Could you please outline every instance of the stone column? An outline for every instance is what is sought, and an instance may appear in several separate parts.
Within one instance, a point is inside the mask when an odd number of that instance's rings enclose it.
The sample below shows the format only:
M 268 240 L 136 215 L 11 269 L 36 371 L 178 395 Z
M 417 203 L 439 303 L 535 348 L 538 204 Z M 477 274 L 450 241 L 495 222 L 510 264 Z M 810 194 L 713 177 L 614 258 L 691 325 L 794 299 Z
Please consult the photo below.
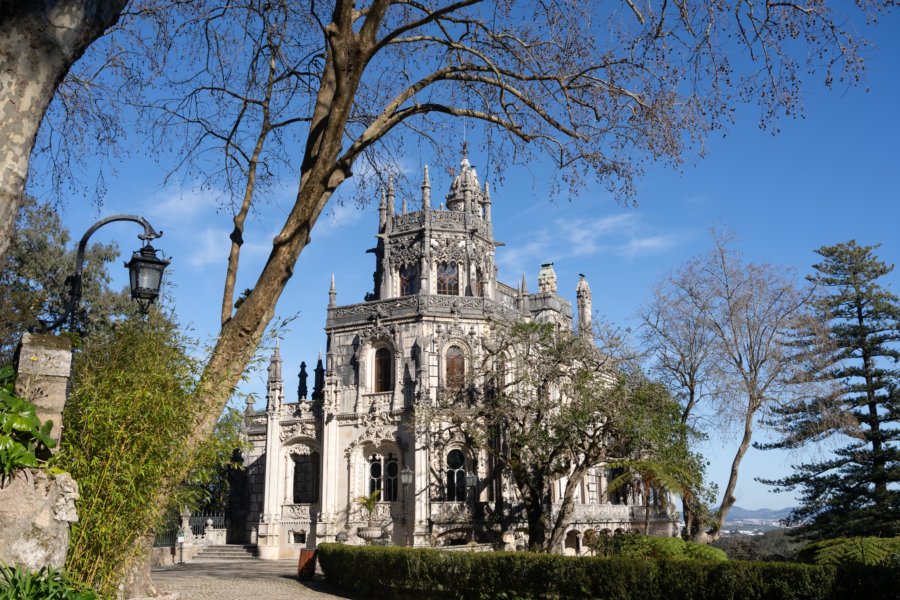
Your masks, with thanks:
M 53 422 L 51 437 L 57 441 L 56 449 L 61 438 L 62 424 L 62 415 L 68 394 L 72 360 L 72 346 L 70 338 L 51 334 L 26 333 L 23 337 L 19 348 L 18 373 L 15 388 L 15 394 L 36 404 L 38 417 L 43 421 L 49 420 Z

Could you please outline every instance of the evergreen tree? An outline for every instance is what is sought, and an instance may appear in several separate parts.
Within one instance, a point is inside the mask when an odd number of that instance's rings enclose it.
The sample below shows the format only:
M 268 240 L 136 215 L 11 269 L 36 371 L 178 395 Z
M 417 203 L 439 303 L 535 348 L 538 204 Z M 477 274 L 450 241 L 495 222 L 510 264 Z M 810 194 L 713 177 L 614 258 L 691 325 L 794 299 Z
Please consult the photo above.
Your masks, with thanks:
M 793 511 L 791 520 L 802 525 L 799 532 L 815 539 L 851 535 L 874 535 L 891 536 L 900 534 L 900 433 L 898 405 L 900 374 L 896 364 L 900 358 L 900 299 L 879 284 L 879 280 L 893 270 L 873 253 L 877 246 L 862 246 L 853 241 L 816 250 L 825 260 L 813 266 L 816 272 L 808 278 L 822 291 L 813 304 L 813 316 L 797 337 L 800 355 L 811 368 L 811 379 L 819 384 L 816 396 L 778 410 L 775 422 L 784 437 L 766 448 L 793 448 L 831 438 L 846 443 L 828 459 L 795 466 L 795 473 L 779 481 L 764 481 L 787 490 L 801 489 L 801 506 Z

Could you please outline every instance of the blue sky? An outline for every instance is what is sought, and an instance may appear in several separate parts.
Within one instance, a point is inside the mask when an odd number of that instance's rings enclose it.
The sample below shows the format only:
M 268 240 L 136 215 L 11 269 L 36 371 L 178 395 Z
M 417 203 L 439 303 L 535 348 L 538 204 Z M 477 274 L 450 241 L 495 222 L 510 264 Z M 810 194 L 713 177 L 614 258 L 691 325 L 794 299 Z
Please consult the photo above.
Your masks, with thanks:
M 688 258 L 709 249 L 709 227 L 731 227 L 740 238 L 740 248 L 749 260 L 787 265 L 803 276 L 816 259 L 813 249 L 853 238 L 864 244 L 882 243 L 879 256 L 890 263 L 900 258 L 900 195 L 898 191 L 900 122 L 900 21 L 895 17 L 866 32 L 875 45 L 869 52 L 865 86 L 827 90 L 813 77 L 804 88 L 805 118 L 781 121 L 777 136 L 757 128 L 758 108 L 739 107 L 736 125 L 706 140 L 706 157 L 676 170 L 662 166 L 651 167 L 637 183 L 637 208 L 617 205 L 602 188 L 591 189 L 576 199 L 559 198 L 549 202 L 540 165 L 508 173 L 503 185 L 491 182 L 496 239 L 507 243 L 497 254 L 501 280 L 514 285 L 525 271 L 532 292 L 541 262 L 554 261 L 561 292 L 573 301 L 578 273 L 585 272 L 591 285 L 595 312 L 622 326 L 633 326 L 635 310 L 645 301 L 653 284 Z M 76 238 L 96 219 L 118 212 L 141 213 L 166 234 L 155 244 L 174 259 L 168 276 L 178 316 L 203 340 L 211 341 L 216 334 L 230 227 L 230 215 L 219 211 L 212 193 L 196 191 L 191 182 L 162 186 L 164 172 L 151 160 L 137 155 L 116 164 L 117 176 L 107 178 L 108 192 L 102 209 L 71 197 L 61 207 L 64 221 Z M 278 316 L 300 315 L 284 333 L 281 345 L 289 394 L 296 389 L 296 371 L 301 359 L 312 365 L 325 343 L 323 330 L 329 280 L 334 272 L 340 304 L 360 302 L 372 285 L 373 258 L 364 251 L 373 246 L 377 217 L 374 204 L 362 209 L 332 202 L 318 223 L 279 304 Z M 251 287 L 294 195 L 287 185 L 271 194 L 270 202 L 249 219 L 237 290 Z M 826 450 L 818 448 L 799 455 L 751 450 L 745 460 L 737 490 L 737 504 L 748 508 L 792 506 L 790 494 L 774 495 L 752 478 L 786 475 L 790 463 Z M 702 449 L 710 461 L 709 478 L 723 486 L 737 440 L 726 434 L 716 434 Z M 97 240 L 116 241 L 125 252 L 137 248 L 137 227 L 121 224 L 107 227 L 95 236 Z M 241 391 L 263 395 L 264 369 L 251 372 Z M 434 204 L 447 192 L 449 176 L 432 172 Z M 409 163 L 416 171 L 429 157 L 410 156 Z M 46 194 L 35 181 L 30 190 L 40 197 Z M 469 159 L 478 167 L 481 157 L 472 152 Z M 120 285 L 126 285 L 125 269 L 119 269 Z M 888 277 L 896 292 L 898 274 Z

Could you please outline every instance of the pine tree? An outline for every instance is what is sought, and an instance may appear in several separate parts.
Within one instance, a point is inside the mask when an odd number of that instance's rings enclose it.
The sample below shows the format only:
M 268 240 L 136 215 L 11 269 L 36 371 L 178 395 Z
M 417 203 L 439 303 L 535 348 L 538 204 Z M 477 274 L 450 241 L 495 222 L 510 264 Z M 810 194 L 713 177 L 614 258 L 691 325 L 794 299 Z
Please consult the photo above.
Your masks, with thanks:
M 783 479 L 764 482 L 789 490 L 799 489 L 801 506 L 793 511 L 791 520 L 801 525 L 799 533 L 815 539 L 851 535 L 900 535 L 900 425 L 898 406 L 900 374 L 896 364 L 900 358 L 900 299 L 879 284 L 879 280 L 893 270 L 873 253 L 878 246 L 862 246 L 852 241 L 816 250 L 825 260 L 813 266 L 816 272 L 808 278 L 821 290 L 813 305 L 813 316 L 795 340 L 805 363 L 812 369 L 808 379 L 817 385 L 817 395 L 777 411 L 775 423 L 784 437 L 765 448 L 794 448 L 828 439 L 844 443 L 829 459 L 795 465 L 795 473 Z

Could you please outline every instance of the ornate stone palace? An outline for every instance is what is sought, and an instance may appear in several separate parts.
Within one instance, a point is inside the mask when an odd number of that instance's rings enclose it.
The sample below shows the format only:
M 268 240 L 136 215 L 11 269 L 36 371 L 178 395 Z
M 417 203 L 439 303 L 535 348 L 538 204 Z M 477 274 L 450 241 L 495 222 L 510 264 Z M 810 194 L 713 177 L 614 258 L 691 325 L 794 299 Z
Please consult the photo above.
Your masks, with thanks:
M 537 293 L 529 293 L 524 280 L 515 288 L 497 280 L 489 185 L 480 186 L 474 165 L 464 158 L 446 197 L 446 208 L 432 209 L 429 175 L 425 167 L 420 210 L 408 211 L 405 200 L 397 213 L 392 185 L 381 195 L 375 256 L 374 291 L 358 304 L 337 305 L 333 278 L 326 319 L 327 355 L 315 366 L 313 392 L 308 395 L 306 365 L 301 363 L 296 401 L 286 400 L 280 353 L 276 346 L 268 371 L 267 403 L 263 411 L 247 407 L 244 430 L 253 448 L 245 455 L 246 481 L 233 501 L 231 541 L 257 544 L 262 559 L 294 558 L 302 548 L 337 540 L 358 544 L 369 517 L 354 499 L 381 490 L 373 518 L 378 533 L 398 545 L 437 546 L 479 541 L 503 541 L 512 549 L 523 542 L 522 531 L 507 534 L 504 540 L 493 539 L 488 520 L 498 495 L 515 503 L 513 486 L 492 476 L 492 459 L 449 435 L 437 440 L 417 436 L 410 408 L 435 400 L 440 389 L 462 375 L 481 350 L 480 340 L 491 320 L 533 320 L 573 327 L 572 304 L 559 295 L 552 263 L 541 266 Z M 638 528 L 644 521 L 644 507 L 637 492 L 606 494 L 607 470 L 600 464 L 585 476 L 562 552 L 581 553 L 581 536 L 588 530 Z M 577 283 L 578 327 L 591 327 L 591 293 L 584 277 Z M 657 534 L 672 535 L 677 525 L 668 514 L 651 509 L 652 530 Z

